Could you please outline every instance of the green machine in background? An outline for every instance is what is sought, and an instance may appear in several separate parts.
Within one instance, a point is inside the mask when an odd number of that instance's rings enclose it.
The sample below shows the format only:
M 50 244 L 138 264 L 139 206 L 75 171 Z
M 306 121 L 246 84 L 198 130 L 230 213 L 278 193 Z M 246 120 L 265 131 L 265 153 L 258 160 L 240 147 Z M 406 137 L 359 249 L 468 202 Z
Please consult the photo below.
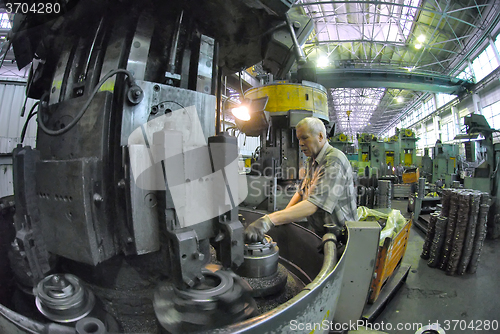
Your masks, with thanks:
M 398 139 L 396 135 L 384 140 L 385 164 L 387 168 L 389 174 L 393 174 L 394 170 L 394 167 L 397 166 L 400 160 L 400 147 Z M 389 171 L 389 167 L 390 165 L 390 169 Z
M 368 166 L 370 168 L 376 168 L 381 171 L 381 175 L 385 175 L 387 169 L 386 156 L 386 151 L 385 142 L 377 141 L 377 137 L 371 134 L 364 133 L 362 134 L 358 134 L 358 170 L 361 175 L 364 173 L 364 169 Z
M 354 170 L 359 169 L 358 160 L 358 153 L 351 137 L 343 133 L 341 133 L 334 136 L 329 139 L 329 143 L 331 146 L 340 150 L 344 153 L 350 162 Z
M 347 155 L 348 154 L 353 154 L 356 152 L 352 139 L 347 135 L 343 133 L 341 133 L 334 136 L 329 139 L 329 144 L 333 147 L 334 147 L 340 150 Z
M 461 168 L 463 176 L 465 188 L 478 190 L 491 193 L 496 193 L 492 187 L 493 183 L 492 181 L 496 176 L 497 168 L 495 168 L 495 162 L 493 140 L 492 133 L 496 131 L 491 128 L 483 115 L 473 114 L 464 118 L 464 123 L 466 127 L 466 134 L 456 135 L 455 140 L 462 142 L 465 146 L 465 154 L 466 160 L 462 162 Z
M 493 144 L 493 132 L 499 131 L 491 128 L 483 115 L 472 114 L 464 118 L 464 123 L 466 127 L 466 134 L 456 136 L 455 140 L 462 142 L 465 146 L 465 161 L 459 161 L 460 173 L 463 178 L 464 188 L 479 190 L 488 193 L 492 196 L 493 202 L 490 208 L 487 230 L 489 237 L 494 238 L 500 237 L 500 198 L 499 194 L 500 184 L 500 180 L 498 176 L 498 171 L 500 164 L 500 144 Z
M 433 168 L 433 162 L 430 156 L 429 155 L 429 148 L 424 148 L 424 156 L 420 157 L 420 163 L 418 163 L 418 165 L 420 169 L 420 176 L 426 178 L 426 182 L 432 182 Z M 418 156 L 417 159 L 418 161 Z
M 415 133 L 410 129 L 406 129 L 397 129 L 396 134 L 398 138 L 400 157 L 399 162 L 404 166 L 412 166 L 416 165 L 416 141 L 419 139 L 415 137 Z
M 435 145 L 433 153 L 432 170 L 432 184 L 439 180 L 444 180 L 447 187 L 451 187 L 452 180 L 453 182 L 456 178 L 455 170 L 457 165 L 456 161 L 458 154 L 458 146 L 454 144 L 443 144 L 438 140 Z

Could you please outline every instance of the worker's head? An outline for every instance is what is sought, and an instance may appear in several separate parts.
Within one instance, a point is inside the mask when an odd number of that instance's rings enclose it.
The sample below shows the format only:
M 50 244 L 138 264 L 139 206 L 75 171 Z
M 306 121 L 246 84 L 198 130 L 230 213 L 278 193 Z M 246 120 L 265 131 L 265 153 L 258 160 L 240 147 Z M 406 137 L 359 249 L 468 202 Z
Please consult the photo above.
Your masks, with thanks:
M 316 118 L 312 117 L 308 117 L 301 120 L 296 126 L 296 133 L 299 143 L 300 148 L 306 156 L 315 158 L 321 150 L 326 142 L 326 129 L 324 123 L 320 120 Z

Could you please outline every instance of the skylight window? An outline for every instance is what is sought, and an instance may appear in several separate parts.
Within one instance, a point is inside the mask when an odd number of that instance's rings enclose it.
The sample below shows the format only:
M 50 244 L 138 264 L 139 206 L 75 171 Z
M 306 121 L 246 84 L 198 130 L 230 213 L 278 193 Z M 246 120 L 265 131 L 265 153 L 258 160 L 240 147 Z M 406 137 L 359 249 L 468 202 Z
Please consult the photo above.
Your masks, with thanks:
M 385 88 L 340 88 L 336 89 L 332 89 L 331 92 L 333 107 L 337 116 L 337 123 L 341 132 L 350 135 L 361 132 L 367 125 L 373 113 L 377 108 L 385 92 Z M 348 111 L 350 111 L 350 114 L 348 118 Z
M 381 4 L 372 4 L 361 2 L 348 2 L 336 3 L 326 0 L 318 1 L 323 3 L 319 5 L 317 0 L 303 0 L 304 8 L 307 14 L 314 19 L 315 29 L 315 33 L 311 37 L 321 42 L 327 41 L 336 42 L 359 40 L 401 43 L 403 44 L 408 42 L 417 13 L 420 0 L 398 0 L 399 5 L 393 5 L 388 2 Z M 306 5 L 313 2 L 316 3 L 313 5 Z

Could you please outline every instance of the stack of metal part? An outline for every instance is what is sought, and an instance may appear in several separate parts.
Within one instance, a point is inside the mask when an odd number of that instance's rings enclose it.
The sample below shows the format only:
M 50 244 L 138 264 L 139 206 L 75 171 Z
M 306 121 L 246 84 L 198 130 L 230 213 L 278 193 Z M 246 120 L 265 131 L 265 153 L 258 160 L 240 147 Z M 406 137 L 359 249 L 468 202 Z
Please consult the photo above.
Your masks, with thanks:
M 378 183 L 378 205 L 376 205 L 380 208 L 391 208 L 392 186 L 392 185 L 391 181 L 385 180 L 379 180 Z
M 488 212 L 491 204 L 491 198 L 489 194 L 474 190 L 466 189 L 444 189 L 442 200 L 442 210 L 440 214 L 432 214 L 429 222 L 428 229 L 421 256 L 424 259 L 428 259 L 428 265 L 445 270 L 447 275 L 462 275 L 466 272 L 475 274 L 479 262 L 479 258 L 486 234 Z
M 357 206 L 365 206 L 371 209 L 375 208 L 377 197 L 376 199 L 377 189 L 376 191 L 377 183 L 377 179 L 374 174 L 372 177 L 360 177 L 358 180 L 357 194 L 358 192 L 357 201 Z
M 366 187 L 361 185 L 356 189 L 358 189 L 357 204 L 359 206 L 365 206 L 371 209 L 373 209 L 376 204 L 376 189 L 373 187 Z
M 393 187 L 393 197 L 396 198 L 408 198 L 410 195 L 412 191 L 411 190 L 411 184 L 394 184 Z

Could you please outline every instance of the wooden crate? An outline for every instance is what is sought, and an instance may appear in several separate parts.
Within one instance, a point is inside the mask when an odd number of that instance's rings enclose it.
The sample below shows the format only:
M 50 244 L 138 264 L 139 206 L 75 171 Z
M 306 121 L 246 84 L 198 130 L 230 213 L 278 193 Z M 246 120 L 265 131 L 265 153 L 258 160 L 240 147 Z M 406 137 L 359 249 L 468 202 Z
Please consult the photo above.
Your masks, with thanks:
M 370 295 L 368 301 L 370 304 L 376 301 L 384 285 L 394 272 L 395 270 L 400 264 L 405 254 L 408 243 L 409 234 L 411 226 L 411 219 L 406 224 L 393 239 L 387 237 L 384 241 L 383 246 L 379 246 L 375 270 L 375 276 L 372 280 L 370 290 Z

